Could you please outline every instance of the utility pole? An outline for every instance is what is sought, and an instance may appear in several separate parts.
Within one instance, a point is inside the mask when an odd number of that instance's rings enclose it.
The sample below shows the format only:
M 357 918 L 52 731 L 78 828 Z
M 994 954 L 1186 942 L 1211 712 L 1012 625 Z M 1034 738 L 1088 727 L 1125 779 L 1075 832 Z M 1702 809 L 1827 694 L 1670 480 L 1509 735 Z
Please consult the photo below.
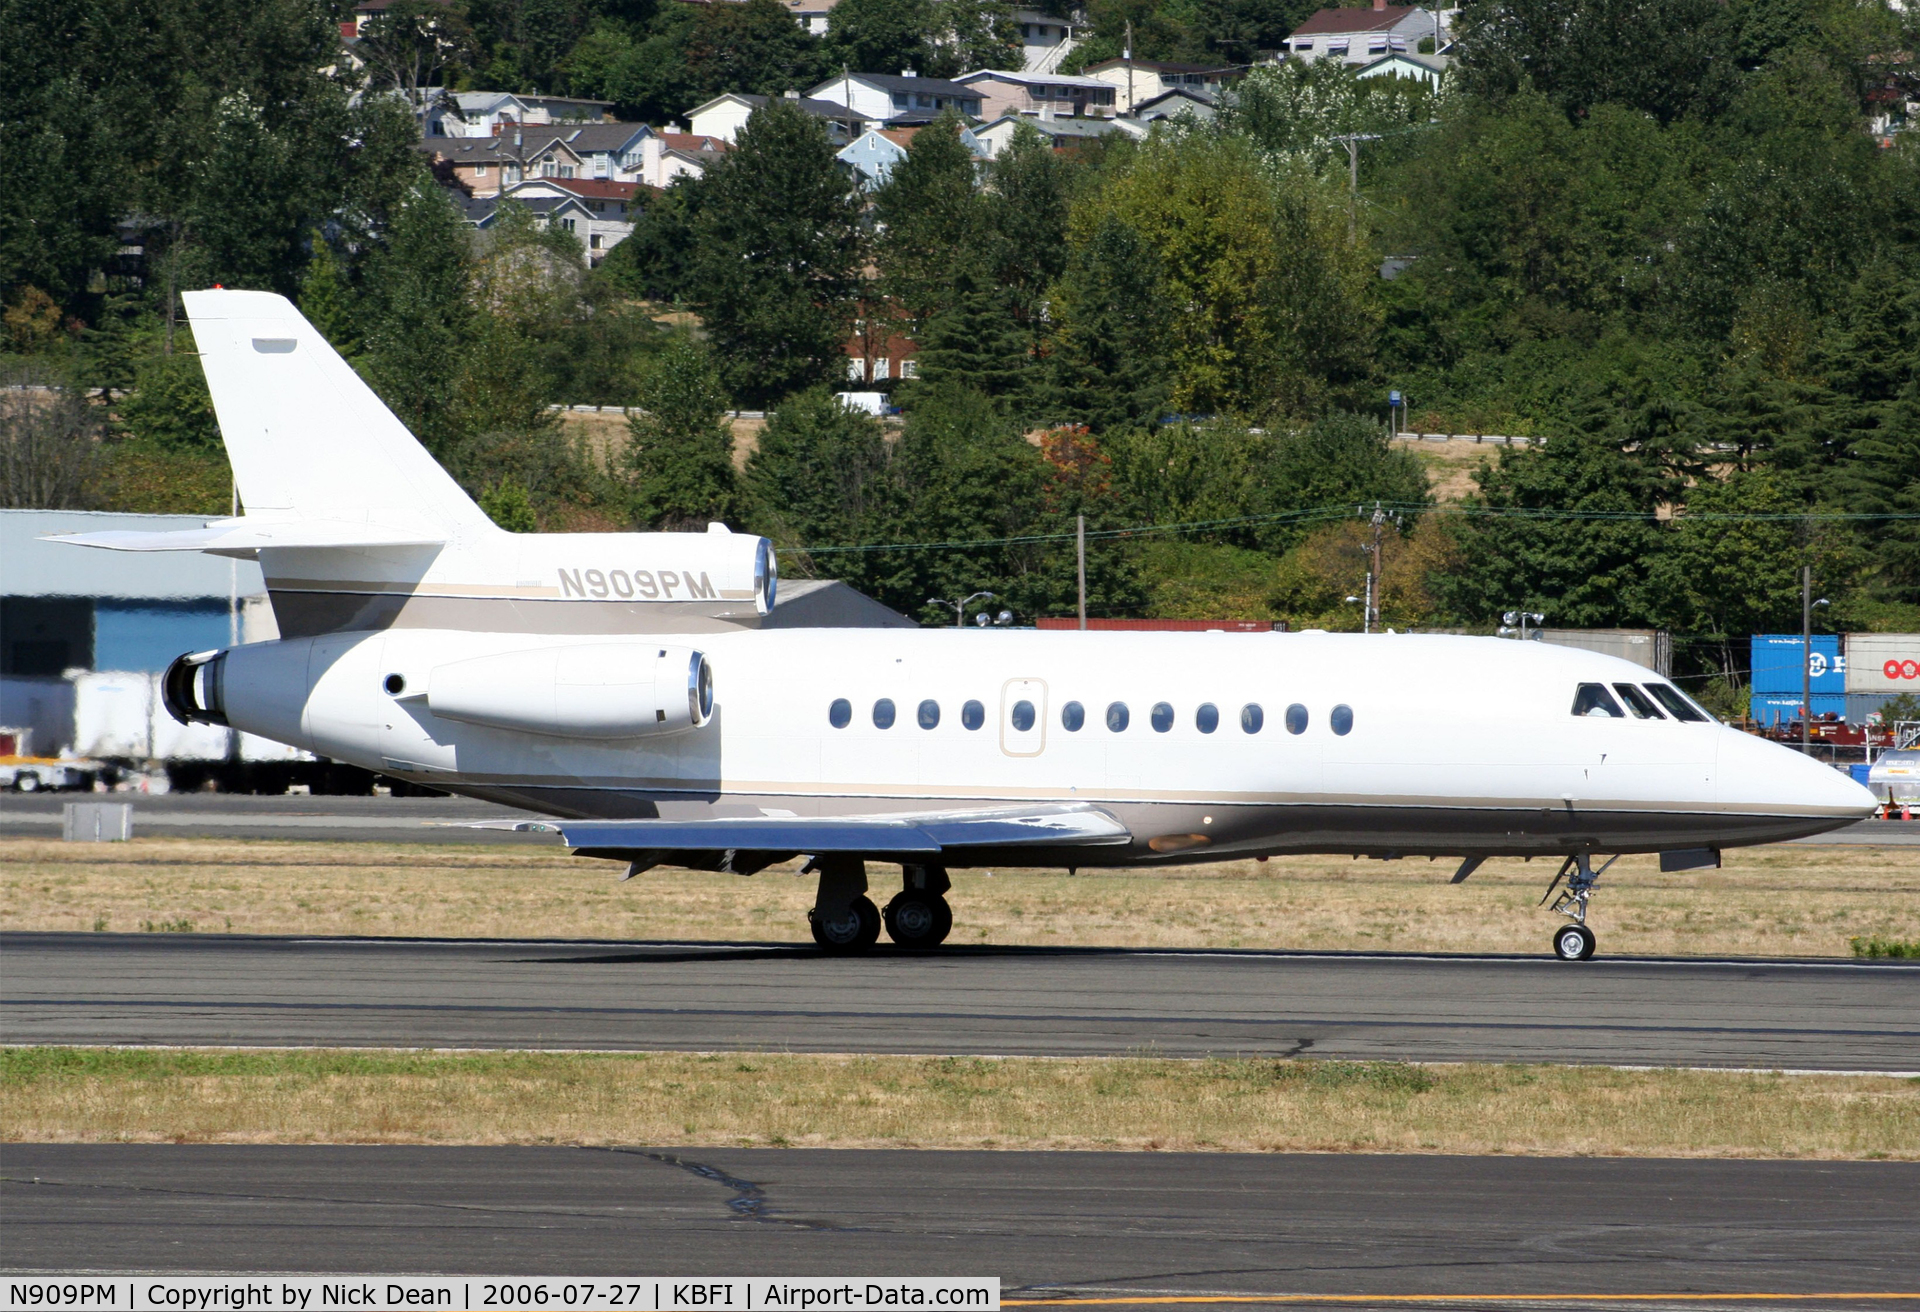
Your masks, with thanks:
M 1085 536 L 1085 518 L 1083 513 L 1077 516 L 1076 538 L 1078 590 L 1078 628 L 1083 631 L 1087 629 L 1086 545 Z
M 1363 622 L 1363 632 L 1370 633 L 1380 620 L 1378 601 L 1380 587 L 1382 539 L 1386 515 L 1380 503 L 1376 502 L 1371 518 L 1372 538 L 1370 553 L 1371 563 L 1367 579 L 1366 602 L 1366 613 Z
M 1125 42 L 1124 53 L 1126 61 L 1127 85 L 1127 112 L 1130 117 L 1134 110 L 1134 88 L 1133 43 L 1130 18 L 1125 24 Z
M 1802 572 L 1803 596 L 1803 621 L 1802 672 L 1803 692 L 1801 712 L 1803 754 L 1810 753 L 1811 693 L 1811 564 L 1803 564 Z
M 1381 139 L 1378 134 L 1363 134 L 1355 133 L 1336 136 L 1331 139 L 1345 143 L 1349 156 L 1350 191 L 1349 196 L 1349 232 L 1350 240 L 1357 236 L 1358 175 L 1359 146 L 1361 142 Z

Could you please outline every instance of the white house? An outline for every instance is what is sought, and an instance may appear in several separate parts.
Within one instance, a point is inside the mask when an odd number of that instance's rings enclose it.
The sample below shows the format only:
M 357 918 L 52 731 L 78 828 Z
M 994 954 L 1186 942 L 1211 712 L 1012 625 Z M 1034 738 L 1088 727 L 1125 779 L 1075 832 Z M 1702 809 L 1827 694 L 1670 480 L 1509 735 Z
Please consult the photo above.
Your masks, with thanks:
M 964 75 L 954 80 L 960 85 L 971 87 L 982 95 L 981 117 L 992 119 L 1011 114 L 1038 115 L 1046 107 L 1056 114 L 1110 116 L 1115 112 L 1117 89 L 1109 82 L 1092 77 L 983 70 Z
M 911 127 L 900 129 L 870 129 L 836 154 L 836 159 L 849 166 L 859 177 L 863 188 L 870 190 L 885 183 L 893 167 L 905 158 L 912 138 L 921 128 Z M 976 161 L 984 161 L 990 156 L 987 147 L 970 129 L 962 127 L 958 139 L 975 157 Z
M 1216 100 L 1228 82 L 1239 75 L 1239 69 L 1140 59 L 1115 58 L 1087 67 L 1084 71 L 1087 76 L 1107 83 L 1117 89 L 1116 103 L 1119 114 L 1131 114 L 1141 105 L 1173 90 L 1186 90 Z
M 813 36 L 819 37 L 827 34 L 830 16 L 838 0 L 781 0 L 800 25 Z
M 909 70 L 899 75 L 846 73 L 810 89 L 807 96 L 844 105 L 869 125 L 918 120 L 929 120 L 949 108 L 974 119 L 981 116 L 983 97 L 978 91 L 951 81 L 916 76 Z
M 534 179 L 508 188 L 504 195 L 531 206 L 537 201 L 555 201 L 547 220 L 573 233 L 582 244 L 590 265 L 597 265 L 608 251 L 631 234 L 639 210 L 636 203 L 641 184 L 602 181 L 595 179 Z
M 430 137 L 489 137 L 495 135 L 502 124 L 510 123 L 545 126 L 563 122 L 600 123 L 613 102 L 573 98 L 476 91 L 434 96 L 423 122 L 423 135 Z
M 1018 27 L 1023 53 L 1023 72 L 1044 74 L 1056 71 L 1064 58 L 1078 43 L 1070 22 L 1056 16 L 1029 9 L 1016 9 L 1013 18 Z
M 1324 9 L 1317 11 L 1287 37 L 1287 52 L 1290 57 L 1308 61 L 1336 59 L 1349 64 L 1365 65 L 1391 55 L 1419 53 L 1419 42 L 1440 37 L 1434 46 L 1436 51 L 1446 42 L 1440 16 L 1434 11 L 1415 7 L 1386 4 L 1384 0 L 1375 0 L 1371 8 Z
M 719 137 L 690 133 L 656 132 L 650 129 L 642 144 L 642 162 L 634 180 L 651 187 L 664 188 L 679 176 L 699 176 L 730 147 Z
M 1146 135 L 1135 121 L 1122 118 L 1079 117 L 1042 115 L 1038 117 L 1018 114 L 1004 116 L 972 130 L 973 135 L 983 146 L 989 158 L 996 156 L 1009 143 L 1020 126 L 1025 125 L 1041 133 L 1057 149 L 1064 149 L 1118 131 L 1136 137 Z
M 768 103 L 769 97 L 742 93 L 726 93 L 688 111 L 688 125 L 693 135 L 712 137 L 731 146 L 753 111 Z M 789 104 L 828 123 L 830 138 L 837 144 L 851 141 L 867 125 L 862 116 L 852 111 L 841 101 L 800 96 L 795 92 L 784 97 Z

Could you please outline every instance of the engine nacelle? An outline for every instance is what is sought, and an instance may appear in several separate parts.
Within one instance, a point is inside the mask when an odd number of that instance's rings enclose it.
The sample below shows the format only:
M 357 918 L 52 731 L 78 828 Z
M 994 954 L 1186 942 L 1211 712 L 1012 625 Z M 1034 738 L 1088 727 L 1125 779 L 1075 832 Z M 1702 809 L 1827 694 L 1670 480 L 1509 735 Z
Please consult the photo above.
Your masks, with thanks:
M 436 717 L 493 728 L 569 738 L 620 739 L 677 732 L 705 726 L 713 711 L 712 672 L 704 653 L 686 648 L 636 643 L 610 643 L 527 650 L 454 662 L 432 668 L 423 696 L 427 707 Z

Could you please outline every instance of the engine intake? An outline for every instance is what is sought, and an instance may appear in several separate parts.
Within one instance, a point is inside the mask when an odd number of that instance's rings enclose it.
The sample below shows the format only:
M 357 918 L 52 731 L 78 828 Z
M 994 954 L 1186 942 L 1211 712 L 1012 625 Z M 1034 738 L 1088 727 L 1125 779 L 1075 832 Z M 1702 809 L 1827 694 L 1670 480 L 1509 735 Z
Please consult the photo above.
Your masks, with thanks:
M 428 709 L 437 717 L 488 727 L 570 738 L 621 739 L 685 731 L 702 727 L 711 719 L 714 706 L 712 670 L 703 652 L 651 644 L 618 643 L 539 649 L 478 658 L 434 667 L 424 696 Z

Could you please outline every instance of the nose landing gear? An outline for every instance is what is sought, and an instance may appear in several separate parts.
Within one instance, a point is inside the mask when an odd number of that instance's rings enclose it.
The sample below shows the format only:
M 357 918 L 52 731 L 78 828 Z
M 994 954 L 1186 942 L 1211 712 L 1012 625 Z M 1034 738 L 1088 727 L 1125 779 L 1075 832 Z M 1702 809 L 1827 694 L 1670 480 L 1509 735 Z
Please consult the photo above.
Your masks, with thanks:
M 1552 897 L 1562 878 L 1566 879 L 1566 885 L 1551 909 L 1574 922 L 1555 931 L 1552 942 L 1554 953 L 1559 959 L 1569 961 L 1590 959 L 1595 953 L 1597 942 L 1595 934 L 1585 923 L 1593 888 L 1599 877 L 1619 858 L 1616 854 L 1596 871 L 1592 868 L 1590 855 L 1582 852 L 1568 856 L 1541 899 L 1542 906 Z

